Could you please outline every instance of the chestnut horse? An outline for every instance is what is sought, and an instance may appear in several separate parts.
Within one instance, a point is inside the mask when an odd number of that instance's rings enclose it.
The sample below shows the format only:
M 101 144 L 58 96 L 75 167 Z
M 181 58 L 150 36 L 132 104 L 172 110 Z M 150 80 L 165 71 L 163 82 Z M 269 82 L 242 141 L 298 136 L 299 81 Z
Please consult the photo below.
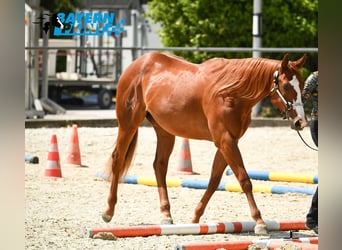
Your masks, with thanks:
M 254 199 L 251 182 L 246 172 L 238 146 L 238 141 L 245 132 L 251 121 L 251 112 L 254 105 L 264 98 L 269 95 L 273 105 L 283 113 L 285 118 L 291 118 L 291 128 L 301 131 L 307 124 L 300 95 L 304 85 L 300 70 L 306 60 L 306 54 L 296 61 L 290 62 L 287 54 L 280 60 L 260 58 L 229 59 L 217 58 L 211 59 L 199 64 L 193 64 L 175 56 L 154 52 L 143 55 L 132 63 L 121 76 L 117 86 L 116 109 L 118 124 L 118 132 L 116 145 L 109 161 L 112 177 L 107 209 L 102 216 L 104 221 L 109 222 L 114 214 L 114 208 L 117 201 L 117 188 L 122 176 L 126 174 L 131 162 L 137 141 L 139 126 L 146 117 L 151 123 L 156 133 L 157 139 L 157 146 L 153 166 L 157 182 L 160 202 L 160 208 L 163 218 L 162 223 L 173 224 L 166 182 L 166 177 L 169 158 L 174 146 L 176 136 L 187 138 L 213 141 L 217 149 L 213 163 L 208 187 L 195 210 L 192 222 L 198 223 L 209 200 L 217 188 L 227 165 L 232 169 L 247 198 L 252 218 L 256 221 L 255 234 L 268 234 L 267 229 L 263 219 Z

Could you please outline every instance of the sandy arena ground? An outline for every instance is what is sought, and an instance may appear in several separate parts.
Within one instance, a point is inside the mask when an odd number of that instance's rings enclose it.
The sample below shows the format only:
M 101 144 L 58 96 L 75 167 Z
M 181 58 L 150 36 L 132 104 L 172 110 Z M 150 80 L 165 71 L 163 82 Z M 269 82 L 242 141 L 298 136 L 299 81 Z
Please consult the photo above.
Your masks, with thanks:
M 112 240 L 85 238 L 82 231 L 86 228 L 107 227 L 150 224 L 158 224 L 161 218 L 157 191 L 155 187 L 127 184 L 120 184 L 115 216 L 109 224 L 102 221 L 101 214 L 105 208 L 109 187 L 109 183 L 98 178 L 97 174 L 103 172 L 105 163 L 112 151 L 118 128 L 78 128 L 78 133 L 82 164 L 88 167 L 71 167 L 64 164 L 72 128 L 55 128 L 25 129 L 25 154 L 39 157 L 39 164 L 25 163 L 25 188 L 26 206 L 25 235 L 26 249 L 174 249 L 177 244 L 181 243 L 207 241 L 226 241 L 289 237 L 289 232 L 272 232 L 266 237 L 257 236 L 253 233 L 231 234 L 152 236 L 148 237 L 120 238 Z M 297 173 L 318 174 L 318 153 L 306 147 L 301 141 L 296 132 L 287 127 L 257 127 L 248 129 L 239 144 L 247 170 L 259 170 Z M 311 195 L 290 193 L 285 194 L 255 193 L 255 198 L 265 220 L 304 220 L 312 199 Z M 213 222 L 252 221 L 245 195 L 237 192 L 217 191 L 211 199 L 201 220 L 202 223 Z M 168 176 L 191 179 L 208 179 L 214 154 L 216 149 L 212 142 L 190 140 L 190 147 L 193 170 L 201 174 L 187 176 L 176 175 L 172 172 L 177 168 L 182 138 L 176 138 L 176 144 L 170 159 Z M 149 127 L 141 127 L 139 131 L 138 146 L 133 164 L 128 174 L 140 176 L 153 175 L 152 163 L 154 158 L 156 139 L 153 129 Z M 190 223 L 194 208 L 205 191 L 178 187 L 168 188 L 174 223 Z M 57 135 L 60 159 L 62 178 L 45 177 L 44 172 L 47 162 L 48 150 L 52 133 Z M 267 184 L 315 188 L 316 184 L 273 182 L 267 182 Z M 313 146 L 309 128 L 305 128 L 301 133 L 309 144 Z M 297 237 L 307 237 L 316 235 L 311 231 L 300 231 L 293 234 Z M 222 181 L 236 183 L 236 177 L 224 175 Z M 265 183 L 265 181 L 252 180 L 253 184 Z

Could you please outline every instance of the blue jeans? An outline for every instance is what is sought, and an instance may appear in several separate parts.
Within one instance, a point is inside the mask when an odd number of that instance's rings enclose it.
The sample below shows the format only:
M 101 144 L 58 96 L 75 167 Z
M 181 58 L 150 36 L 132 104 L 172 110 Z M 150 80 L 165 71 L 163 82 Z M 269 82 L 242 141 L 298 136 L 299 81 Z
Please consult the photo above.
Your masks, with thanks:
M 313 196 L 310 208 L 308 214 L 307 212 L 306 220 L 307 224 L 312 225 L 312 227 L 317 226 L 318 224 L 318 186 L 317 186 L 316 190 Z
M 318 147 L 318 119 L 312 119 L 310 123 L 310 130 L 312 139 L 316 146 Z
M 307 223 L 311 225 L 318 225 L 318 186 L 313 196 L 311 206 L 306 218 Z M 318 119 L 312 119 L 310 123 L 310 130 L 312 139 L 317 147 L 318 147 Z

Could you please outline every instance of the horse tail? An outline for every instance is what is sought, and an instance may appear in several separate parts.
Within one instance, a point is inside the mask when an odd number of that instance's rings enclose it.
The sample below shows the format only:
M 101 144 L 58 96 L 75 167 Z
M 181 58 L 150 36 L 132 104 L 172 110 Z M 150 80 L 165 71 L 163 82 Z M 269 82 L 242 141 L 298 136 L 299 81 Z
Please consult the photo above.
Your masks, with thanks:
M 121 177 L 126 174 L 128 170 L 131 165 L 133 157 L 135 152 L 138 139 L 138 129 L 137 129 L 133 136 L 131 141 L 129 145 L 126 153 L 124 159 L 123 167 L 122 167 L 120 172 L 119 173 L 119 177 Z
M 113 172 L 114 170 L 116 175 L 120 178 L 126 174 L 130 167 L 133 159 L 136 148 L 138 136 L 138 130 L 136 130 L 128 146 L 127 150 L 124 154 L 123 161 L 120 167 L 117 163 L 118 149 L 115 145 L 115 148 L 113 152 L 107 161 L 104 171 L 99 177 L 103 178 L 104 180 L 109 181 L 112 179 L 114 173 Z

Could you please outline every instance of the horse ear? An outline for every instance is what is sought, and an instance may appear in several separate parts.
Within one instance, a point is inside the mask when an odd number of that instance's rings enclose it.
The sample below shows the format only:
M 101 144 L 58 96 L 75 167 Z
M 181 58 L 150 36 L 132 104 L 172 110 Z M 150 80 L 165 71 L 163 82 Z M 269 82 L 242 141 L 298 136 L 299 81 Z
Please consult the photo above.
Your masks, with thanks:
M 297 68 L 301 68 L 304 64 L 306 60 L 306 56 L 307 57 L 305 53 L 301 58 L 294 62 L 294 63 Z
M 289 62 L 289 58 L 287 53 L 286 53 L 283 58 L 281 64 L 281 66 L 283 69 L 289 67 L 287 66 Z

